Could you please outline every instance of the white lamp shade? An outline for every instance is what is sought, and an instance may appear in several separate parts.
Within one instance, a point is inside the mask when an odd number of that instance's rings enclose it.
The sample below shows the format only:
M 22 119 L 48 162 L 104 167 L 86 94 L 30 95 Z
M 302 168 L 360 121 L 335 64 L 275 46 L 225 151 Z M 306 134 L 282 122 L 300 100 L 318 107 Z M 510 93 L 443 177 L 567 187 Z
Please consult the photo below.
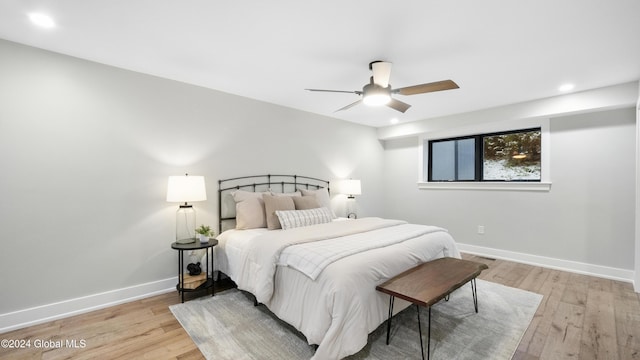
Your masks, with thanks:
M 350 179 L 346 180 L 342 180 L 340 184 L 340 191 L 342 194 L 353 195 L 361 195 L 361 184 L 360 180 L 355 180 Z
M 185 202 L 203 201 L 207 199 L 206 194 L 205 182 L 203 176 L 190 176 L 187 175 L 183 176 L 170 176 L 168 180 L 167 193 L 166 202 Z

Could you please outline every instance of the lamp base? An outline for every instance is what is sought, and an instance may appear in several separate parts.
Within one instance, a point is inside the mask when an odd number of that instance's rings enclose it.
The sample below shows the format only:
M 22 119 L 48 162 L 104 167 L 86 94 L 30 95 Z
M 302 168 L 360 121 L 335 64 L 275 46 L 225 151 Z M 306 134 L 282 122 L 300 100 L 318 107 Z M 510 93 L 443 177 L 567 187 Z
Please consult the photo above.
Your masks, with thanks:
M 176 242 L 182 244 L 186 244 L 195 242 L 196 238 L 195 227 L 196 229 L 196 217 L 195 211 L 191 205 L 186 204 L 184 205 L 180 205 L 176 213 Z
M 346 217 L 350 219 L 357 219 L 357 205 L 354 197 L 350 198 L 348 198 L 347 197 L 345 213 L 346 211 Z
M 187 238 L 185 239 L 180 239 L 176 240 L 176 243 L 179 244 L 189 244 L 197 242 L 195 238 Z

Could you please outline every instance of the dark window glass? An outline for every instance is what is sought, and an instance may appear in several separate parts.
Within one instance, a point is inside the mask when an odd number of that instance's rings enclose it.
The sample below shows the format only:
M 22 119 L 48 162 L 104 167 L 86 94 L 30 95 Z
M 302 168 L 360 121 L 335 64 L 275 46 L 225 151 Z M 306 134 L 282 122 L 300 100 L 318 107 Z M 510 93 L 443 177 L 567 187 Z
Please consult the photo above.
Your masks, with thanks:
M 476 151 L 476 138 L 461 138 L 459 139 L 453 139 L 430 142 L 431 170 L 431 181 L 473 181 L 476 176 L 476 167 L 475 163 Z

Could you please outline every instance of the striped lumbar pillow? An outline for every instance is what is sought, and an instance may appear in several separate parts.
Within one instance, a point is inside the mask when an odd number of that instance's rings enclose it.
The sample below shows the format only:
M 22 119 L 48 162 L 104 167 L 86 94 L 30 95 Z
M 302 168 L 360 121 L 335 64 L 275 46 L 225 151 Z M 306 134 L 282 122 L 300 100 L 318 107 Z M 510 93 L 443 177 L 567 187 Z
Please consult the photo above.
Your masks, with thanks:
M 285 210 L 281 211 L 279 210 L 275 211 L 283 230 L 299 227 L 332 222 L 332 213 L 327 207 L 322 207 L 318 208 L 303 210 Z

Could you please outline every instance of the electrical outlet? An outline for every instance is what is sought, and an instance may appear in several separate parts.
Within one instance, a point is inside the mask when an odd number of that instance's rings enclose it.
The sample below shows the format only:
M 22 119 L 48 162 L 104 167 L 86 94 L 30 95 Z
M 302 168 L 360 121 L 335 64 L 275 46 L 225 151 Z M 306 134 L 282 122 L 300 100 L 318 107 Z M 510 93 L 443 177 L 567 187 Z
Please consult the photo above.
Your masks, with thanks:
M 480 224 L 477 228 L 477 233 L 481 235 L 484 235 L 485 233 L 485 226 L 481 225 Z

